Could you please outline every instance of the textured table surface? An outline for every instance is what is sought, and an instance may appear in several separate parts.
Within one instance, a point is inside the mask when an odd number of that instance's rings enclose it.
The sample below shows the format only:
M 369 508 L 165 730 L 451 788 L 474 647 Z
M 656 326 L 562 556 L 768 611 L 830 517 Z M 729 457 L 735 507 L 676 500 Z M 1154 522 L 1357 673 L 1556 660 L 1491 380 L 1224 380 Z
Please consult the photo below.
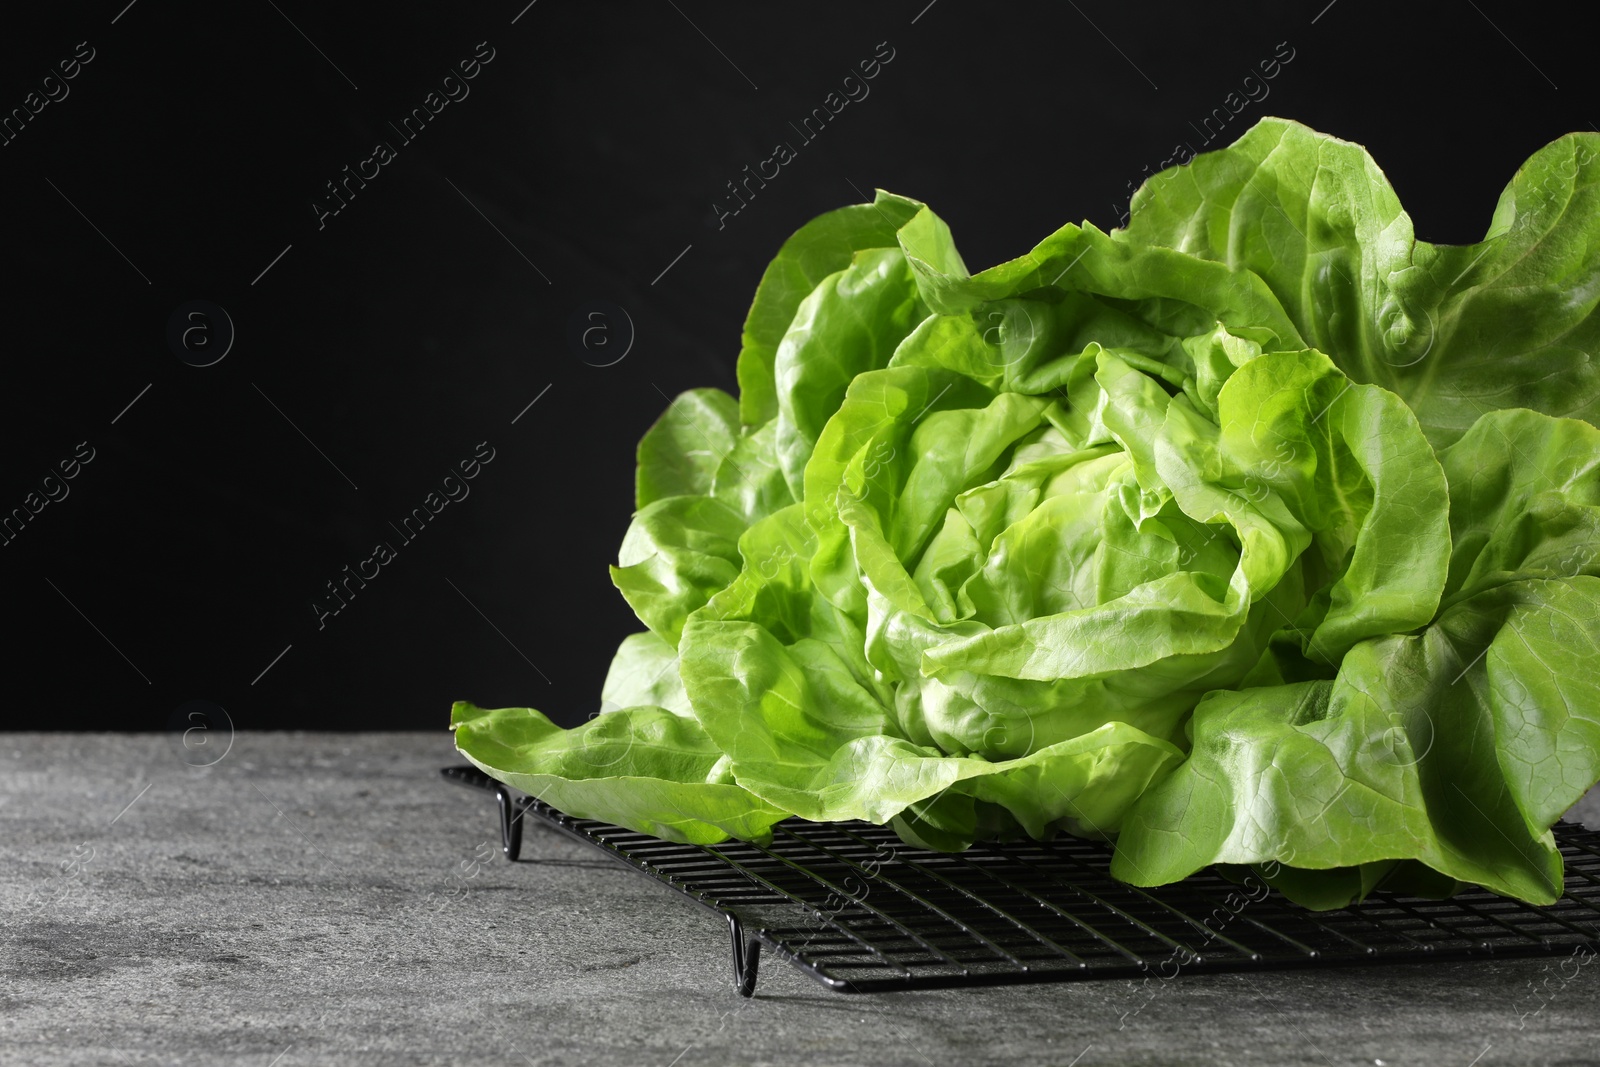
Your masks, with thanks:
M 578 843 L 530 826 L 520 864 L 501 860 L 491 797 L 444 783 L 437 768 L 455 761 L 447 733 L 432 734 L 239 734 L 220 762 L 196 769 L 165 735 L 16 735 L 0 740 L 0 1064 L 206 1064 L 273 1067 L 331 1063 L 410 1064 L 1024 1064 L 1600 1065 L 1600 968 L 1578 958 L 1399 966 L 854 996 L 830 993 L 781 961 L 765 960 L 754 1000 L 732 992 L 726 929 L 714 915 Z

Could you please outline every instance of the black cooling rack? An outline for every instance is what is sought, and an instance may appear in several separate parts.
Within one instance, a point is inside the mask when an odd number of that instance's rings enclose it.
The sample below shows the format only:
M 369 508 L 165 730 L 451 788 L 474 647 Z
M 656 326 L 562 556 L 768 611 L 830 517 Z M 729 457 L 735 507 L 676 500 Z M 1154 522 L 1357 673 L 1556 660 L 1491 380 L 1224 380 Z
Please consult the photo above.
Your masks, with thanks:
M 1600 944 L 1600 834 L 1563 822 L 1554 831 L 1566 863 L 1566 893 L 1553 905 L 1539 908 L 1474 888 L 1442 902 L 1375 892 L 1357 907 L 1310 913 L 1254 881 L 1237 883 L 1209 870 L 1172 885 L 1142 890 L 1109 877 L 1109 846 L 1063 835 L 1052 841 L 977 846 L 959 855 L 909 848 L 888 828 L 865 823 L 813 823 L 793 818 L 777 825 L 770 846 L 731 841 L 713 847 L 676 844 L 593 820 L 572 818 L 537 800 L 521 796 L 472 767 L 450 767 L 441 772 L 453 781 L 497 794 L 504 854 L 516 861 L 527 817 L 588 844 L 724 915 L 732 933 L 734 985 L 743 996 L 753 995 L 762 945 L 837 992 L 1136 977 L 1222 971 L 1562 953 Z

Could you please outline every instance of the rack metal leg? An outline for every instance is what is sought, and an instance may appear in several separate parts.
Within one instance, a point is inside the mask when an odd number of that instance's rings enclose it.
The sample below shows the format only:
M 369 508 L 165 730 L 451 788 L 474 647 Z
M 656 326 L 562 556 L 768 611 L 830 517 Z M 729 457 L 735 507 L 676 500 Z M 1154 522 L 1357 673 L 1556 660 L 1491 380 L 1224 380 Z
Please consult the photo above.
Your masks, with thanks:
M 747 998 L 753 996 L 758 973 L 761 945 L 756 938 L 745 936 L 740 920 L 736 915 L 728 914 L 732 943 L 734 980 L 734 986 L 739 995 Z
M 502 786 L 496 789 L 502 839 L 502 850 L 508 860 L 516 861 L 520 855 L 523 828 L 522 817 L 525 811 L 525 803 L 514 799 L 506 788 Z

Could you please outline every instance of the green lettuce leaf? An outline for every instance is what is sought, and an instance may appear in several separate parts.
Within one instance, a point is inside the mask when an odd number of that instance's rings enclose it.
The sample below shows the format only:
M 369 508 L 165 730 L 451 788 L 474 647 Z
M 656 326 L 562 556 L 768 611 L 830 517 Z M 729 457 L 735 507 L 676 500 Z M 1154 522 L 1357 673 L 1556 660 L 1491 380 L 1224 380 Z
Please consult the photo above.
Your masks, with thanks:
M 787 240 L 761 278 L 743 329 L 743 341 L 737 362 L 741 418 L 746 427 L 759 426 L 778 416 L 779 400 L 775 369 L 778 349 L 804 299 L 827 277 L 846 268 L 858 250 L 897 247 L 896 231 L 923 207 L 917 202 L 879 191 L 873 204 L 853 205 L 826 214 L 808 223 Z
M 622 641 L 610 665 L 601 693 L 601 713 L 641 705 L 657 706 L 683 716 L 693 716 L 679 671 L 676 647 L 656 634 L 648 631 L 631 635 Z
M 575 817 L 602 819 L 671 841 L 711 845 L 732 836 L 749 840 L 770 840 L 772 826 L 788 814 L 764 803 L 728 779 L 724 757 L 694 721 L 658 707 L 634 707 L 601 714 L 581 726 L 565 731 L 529 708 L 485 709 L 460 701 L 454 707 L 451 724 L 458 749 L 479 768 L 510 785 Z
M 1182 757 L 1179 748 L 1124 723 L 1114 723 L 1016 759 L 991 762 L 977 756 L 953 756 L 903 737 L 885 700 L 889 693 L 851 652 L 862 636 L 806 583 L 802 554 L 807 537 L 798 507 L 770 519 L 762 541 L 786 548 L 740 576 L 740 582 L 689 619 L 680 648 L 681 672 L 695 715 L 709 738 L 730 757 L 733 778 L 762 800 L 806 818 L 826 820 L 861 818 L 884 823 L 952 791 L 1008 810 L 1020 825 L 1041 837 L 1062 825 L 1113 832 L 1126 805 L 1151 781 Z M 925 818 L 921 840 L 964 847 L 959 835 L 930 837 Z M 763 625 L 750 616 L 774 621 Z
M 1194 711 L 1191 758 L 1135 804 L 1118 842 L 1114 873 L 1137 884 L 1162 884 L 1214 863 L 1271 864 L 1330 873 L 1320 881 L 1300 875 L 1274 882 L 1308 906 L 1339 907 L 1369 889 L 1349 869 L 1396 860 L 1418 860 L 1447 877 L 1536 902 L 1552 902 L 1561 892 L 1561 861 L 1548 828 L 1600 777 L 1600 685 L 1587 667 L 1600 652 L 1600 576 L 1594 523 L 1600 522 L 1600 432 L 1590 425 L 1519 410 L 1488 414 L 1440 458 L 1449 482 L 1454 549 L 1445 606 L 1422 633 L 1369 638 L 1343 656 L 1336 679 L 1213 693 Z
M 1469 246 L 1439 246 L 1415 239 L 1412 224 L 1385 176 L 1364 149 L 1281 119 L 1264 119 L 1233 145 L 1151 178 L 1133 199 L 1129 227 L 1117 237 L 1134 246 L 1160 245 L 1235 268 L 1265 282 L 1309 345 L 1326 353 L 1356 381 L 1381 385 L 1410 404 L 1435 447 L 1449 445 L 1487 411 L 1518 407 L 1595 422 L 1600 416 L 1600 321 L 1593 314 L 1600 297 L 1600 133 L 1575 133 L 1559 139 L 1535 154 L 1516 174 L 1500 199 L 1484 241 Z
M 714 477 L 738 441 L 739 433 L 737 402 L 719 389 L 692 389 L 678 396 L 640 441 L 637 452 L 635 507 L 641 509 L 665 497 L 707 494 L 712 491 Z
M 886 366 L 897 345 L 925 315 L 911 270 L 898 248 L 858 251 L 850 266 L 826 278 L 800 303 L 775 355 L 773 373 L 780 390 L 774 444 L 792 494 L 798 498 L 802 490 L 802 473 L 821 429 L 840 404 L 850 383 L 861 373 Z
M 738 540 L 746 528 L 743 517 L 717 500 L 704 496 L 672 496 L 652 502 L 636 514 L 619 551 L 619 564 L 611 569 L 612 580 L 643 623 L 666 641 L 675 644 L 688 613 L 701 606 L 736 577 L 740 563 Z

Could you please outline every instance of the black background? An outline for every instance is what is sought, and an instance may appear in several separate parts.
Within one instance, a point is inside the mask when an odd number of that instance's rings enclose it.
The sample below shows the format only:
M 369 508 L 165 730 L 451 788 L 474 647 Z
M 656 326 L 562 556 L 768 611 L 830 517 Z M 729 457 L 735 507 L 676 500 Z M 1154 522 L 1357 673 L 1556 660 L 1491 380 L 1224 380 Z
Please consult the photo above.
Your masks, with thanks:
M 1427 240 L 1477 240 L 1510 174 L 1538 146 L 1600 118 L 1591 44 L 1572 8 L 1488 0 L 1422 6 L 1358 0 L 1296 4 L 965 3 L 955 0 L 780 7 L 674 2 L 316 5 L 294 0 L 233 5 L 118 0 L 54 6 L 1 43 L 0 108 L 9 113 L 85 40 L 95 58 L 0 151 L 6 307 L 0 514 L 17 507 L 84 440 L 96 457 L 1 550 L 8 728 L 161 730 L 187 700 L 213 701 L 241 728 L 443 728 L 452 699 L 535 706 L 568 723 L 589 715 L 617 640 L 640 628 L 606 574 L 630 515 L 634 443 L 677 391 L 706 384 L 732 390 L 741 322 L 760 272 L 786 236 L 812 216 L 886 188 L 929 202 L 948 222 L 973 270 L 1019 255 L 1065 221 L 1115 226 L 1133 187 L 1183 142 L 1206 148 L 1195 127 L 1286 41 L 1294 56 L 1209 147 L 1231 141 L 1263 114 L 1282 115 L 1369 147 Z M 894 49 L 864 99 L 851 104 L 736 216 L 712 222 L 713 203 L 879 47 Z M 225 307 L 237 332 L 226 358 L 206 368 L 186 365 L 165 340 L 173 310 L 197 298 Z M 391 528 L 485 440 L 496 457 L 412 544 Z M 389 130 L 482 42 L 495 57 L 410 145 Z M 321 628 L 311 602 L 385 539 L 399 556 Z M 312 203 L 384 139 L 398 156 L 320 228 Z M 633 324 L 625 359 L 628 326 L 612 311 L 605 349 L 570 342 L 573 319 L 593 300 L 611 301 Z

